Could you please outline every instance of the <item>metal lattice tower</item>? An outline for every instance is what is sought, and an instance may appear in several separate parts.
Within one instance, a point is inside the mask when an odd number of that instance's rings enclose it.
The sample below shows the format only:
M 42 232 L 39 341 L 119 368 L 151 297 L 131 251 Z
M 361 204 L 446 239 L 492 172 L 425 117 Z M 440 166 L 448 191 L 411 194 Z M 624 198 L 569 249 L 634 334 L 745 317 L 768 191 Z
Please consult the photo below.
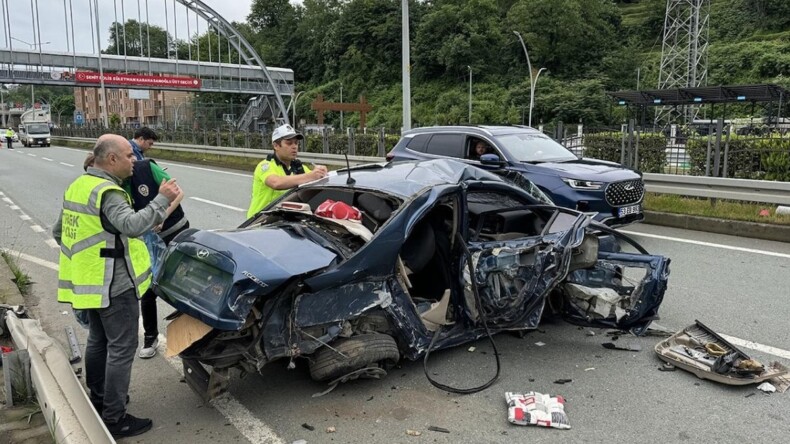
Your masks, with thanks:
M 707 63 L 710 9 L 710 0 L 667 0 L 658 88 L 663 89 L 706 86 L 707 82 Z M 657 109 L 656 124 L 666 123 L 671 119 L 683 118 L 687 123 L 694 119 L 698 111 L 698 107 L 689 106 L 684 109 L 676 109 L 665 107 Z

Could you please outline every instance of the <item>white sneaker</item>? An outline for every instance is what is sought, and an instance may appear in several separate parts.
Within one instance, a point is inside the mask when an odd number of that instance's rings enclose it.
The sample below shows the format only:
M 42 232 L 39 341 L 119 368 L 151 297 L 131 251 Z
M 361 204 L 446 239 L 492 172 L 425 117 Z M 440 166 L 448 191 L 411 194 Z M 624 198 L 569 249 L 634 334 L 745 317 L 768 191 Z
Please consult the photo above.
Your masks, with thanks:
M 159 342 L 158 337 L 148 338 L 150 337 L 144 337 L 144 344 L 140 351 L 138 355 L 140 358 L 147 359 L 154 357 L 156 355 Z

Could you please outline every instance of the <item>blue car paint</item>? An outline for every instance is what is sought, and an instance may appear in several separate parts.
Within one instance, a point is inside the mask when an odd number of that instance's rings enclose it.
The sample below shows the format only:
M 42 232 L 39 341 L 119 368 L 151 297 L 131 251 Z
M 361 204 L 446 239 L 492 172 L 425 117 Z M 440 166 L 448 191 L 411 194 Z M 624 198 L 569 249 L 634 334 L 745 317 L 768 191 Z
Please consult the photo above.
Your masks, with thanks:
M 642 211 L 637 215 L 624 220 L 618 219 L 617 207 L 612 207 L 605 199 L 606 184 L 629 180 L 641 180 L 641 174 L 616 163 L 602 160 L 585 158 L 559 162 L 550 161 L 537 163 L 520 162 L 501 144 L 495 143 L 496 147 L 505 157 L 506 165 L 502 168 L 523 173 L 525 177 L 546 192 L 556 205 L 577 210 L 578 202 L 587 202 L 587 207 L 580 210 L 589 213 L 596 212 L 594 219 L 615 226 L 636 222 L 643 219 Z M 496 137 L 520 131 L 539 134 L 536 130 L 526 127 L 510 127 L 485 126 L 481 127 L 432 127 L 420 128 L 404 132 L 403 137 L 390 152 L 389 157 L 394 161 L 435 159 L 437 156 L 412 150 L 405 146 L 410 136 L 435 132 L 437 134 L 460 133 L 467 137 L 486 137 L 487 142 L 496 142 Z M 564 179 L 604 182 L 602 188 L 598 190 L 574 189 L 562 180 Z M 501 167 L 483 165 L 471 160 L 462 160 L 484 169 L 495 170 Z M 642 205 L 641 199 L 637 202 L 633 202 L 622 206 Z
M 163 269 L 180 266 L 177 260 L 197 261 L 201 249 L 208 250 L 207 257 L 217 256 L 223 270 L 233 274 L 233 287 L 213 304 L 201 305 L 162 278 L 166 272 L 160 271 L 154 286 L 156 293 L 180 311 L 198 318 L 214 328 L 214 335 L 243 329 L 254 304 L 258 306 L 265 322 L 260 327 L 259 339 L 247 348 L 217 357 L 210 353 L 211 335 L 182 353 L 182 357 L 225 368 L 234 364 L 233 359 L 255 359 L 258 368 L 275 359 L 292 356 L 296 349 L 301 354 L 309 354 L 338 337 L 341 324 L 373 310 L 383 310 L 390 323 L 402 357 L 414 360 L 424 355 L 434 334 L 423 324 L 412 299 L 396 278 L 396 259 L 402 246 L 420 219 L 444 198 L 458 199 L 459 232 L 466 233 L 469 227 L 465 197 L 468 190 L 505 190 L 522 198 L 525 203 L 540 204 L 532 196 L 491 173 L 458 161 L 443 159 L 423 162 L 401 162 L 351 169 L 356 185 L 348 187 L 346 172 L 342 171 L 319 182 L 302 186 L 290 193 L 313 189 L 332 189 L 386 194 L 400 201 L 400 205 L 367 243 L 345 258 L 305 237 L 296 235 L 281 221 L 278 225 L 254 226 L 247 220 L 241 229 L 222 231 L 187 230 L 174 240 L 165 256 Z M 577 213 L 572 226 L 556 233 L 530 236 L 510 241 L 464 241 L 473 257 L 484 258 L 484 266 L 478 266 L 473 274 L 480 291 L 482 304 L 500 304 L 503 298 L 488 281 L 492 275 L 518 276 L 530 285 L 523 301 L 511 290 L 505 312 L 496 313 L 489 325 L 491 332 L 534 328 L 538 325 L 547 295 L 566 275 L 572 249 L 584 236 L 587 220 Z M 465 260 L 456 258 L 449 265 L 451 272 L 449 287 L 455 323 L 444 328 L 435 343 L 435 350 L 451 347 L 485 336 L 486 329 L 481 318 L 475 315 L 468 282 L 464 283 Z M 659 256 L 618 254 L 615 248 L 599 251 L 599 258 L 637 264 L 650 270 L 649 278 L 658 282 L 649 287 L 641 301 L 647 321 L 637 316 L 622 323 L 617 327 L 641 329 L 650 323 L 665 292 L 669 261 Z M 325 326 L 324 336 L 312 338 L 301 336 L 292 330 Z M 541 255 L 534 264 L 520 264 L 514 260 L 520 251 Z M 605 322 L 579 318 L 571 312 L 570 321 L 593 326 L 608 326 Z M 186 258 L 176 255 L 177 251 L 187 253 Z M 255 348 L 259 344 L 264 349 L 262 354 Z M 505 255 L 494 251 L 510 251 Z

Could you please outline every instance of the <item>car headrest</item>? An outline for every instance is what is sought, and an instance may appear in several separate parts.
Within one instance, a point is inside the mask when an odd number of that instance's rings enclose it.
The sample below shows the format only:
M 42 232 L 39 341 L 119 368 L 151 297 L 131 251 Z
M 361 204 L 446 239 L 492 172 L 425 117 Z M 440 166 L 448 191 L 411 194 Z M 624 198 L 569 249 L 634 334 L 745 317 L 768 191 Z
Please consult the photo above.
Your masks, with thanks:
M 380 223 L 387 221 L 390 217 L 393 211 L 389 203 L 385 200 L 372 194 L 365 193 L 358 196 L 357 201 L 357 205 L 373 219 Z
M 404 243 L 401 249 L 401 257 L 408 268 L 413 272 L 418 272 L 425 267 L 435 254 L 436 246 L 435 233 L 429 222 L 423 221 L 416 226 Z

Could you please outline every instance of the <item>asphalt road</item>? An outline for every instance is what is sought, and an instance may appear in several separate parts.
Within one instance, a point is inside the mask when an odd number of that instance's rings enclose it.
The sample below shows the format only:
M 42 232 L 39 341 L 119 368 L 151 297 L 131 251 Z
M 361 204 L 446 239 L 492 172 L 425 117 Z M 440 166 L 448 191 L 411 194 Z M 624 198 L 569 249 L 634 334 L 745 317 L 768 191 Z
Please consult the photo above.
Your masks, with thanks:
M 381 380 L 352 381 L 319 398 L 311 397 L 326 387 L 311 380 L 305 365 L 287 371 L 285 361 L 264 368 L 262 374 L 233 379 L 228 395 L 206 407 L 181 380 L 178 359 L 135 360 L 129 412 L 154 418 L 154 430 L 127 442 L 209 443 L 222 442 L 289 443 L 303 438 L 309 443 L 362 443 L 422 442 L 453 443 L 554 442 L 559 439 L 569 442 L 786 442 L 790 432 L 790 393 L 765 395 L 752 386 L 733 388 L 698 379 L 684 371 L 658 372 L 659 362 L 652 349 L 659 337 L 630 338 L 644 347 L 640 353 L 604 349 L 600 344 L 611 340 L 602 329 L 589 337 L 586 330 L 557 321 L 545 321 L 538 330 L 520 338 L 503 334 L 495 337 L 503 361 L 500 381 L 481 393 L 464 396 L 448 394 L 432 387 L 423 375 L 422 363 L 404 362 Z M 652 226 L 643 225 L 626 228 L 650 251 L 672 258 L 670 282 L 658 323 L 675 331 L 699 319 L 723 334 L 755 342 L 748 351 L 763 362 L 777 360 L 790 366 L 790 244 Z M 0 149 L 0 246 L 20 253 L 19 262 L 35 282 L 30 300 L 34 312 L 51 335 L 65 342 L 64 327 L 74 323 L 68 307 L 55 302 L 57 250 L 48 233 L 58 214 L 63 190 L 79 174 L 86 151 L 54 147 Z M 161 161 L 188 194 L 183 205 L 194 228 L 230 228 L 243 221 L 249 199 L 251 174 Z M 563 395 L 572 427 L 569 431 L 512 426 L 508 422 L 504 391 L 534 391 Z M 494 373 L 494 358 L 488 342 L 479 340 L 473 353 L 465 347 L 433 354 L 430 371 L 435 378 L 462 388 L 480 384 Z M 450 430 L 449 434 L 427 430 L 431 425 Z M 162 317 L 172 310 L 159 302 Z M 556 379 L 572 379 L 571 384 L 554 384 Z M 407 436 L 407 430 L 420 431 L 422 436 Z

